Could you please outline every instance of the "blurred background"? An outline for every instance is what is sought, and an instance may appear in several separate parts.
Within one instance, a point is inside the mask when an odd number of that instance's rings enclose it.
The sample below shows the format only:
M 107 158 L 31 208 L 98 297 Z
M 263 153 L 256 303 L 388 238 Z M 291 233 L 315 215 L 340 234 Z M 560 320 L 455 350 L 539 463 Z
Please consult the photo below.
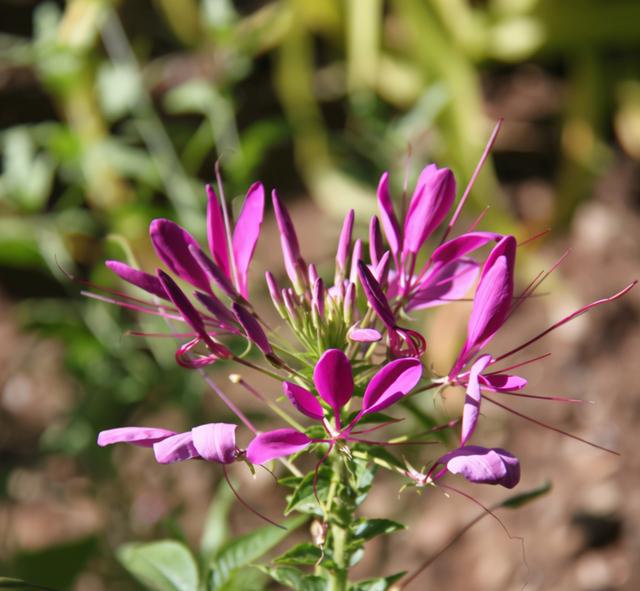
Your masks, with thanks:
M 124 424 L 149 424 L 179 430 L 207 420 L 229 418 L 198 376 L 175 366 L 171 341 L 127 336 L 127 330 L 154 323 L 104 303 L 87 300 L 65 273 L 122 289 L 103 267 L 106 257 L 132 261 L 151 271 L 156 265 L 146 234 L 152 217 L 170 216 L 201 238 L 204 234 L 204 182 L 212 181 L 214 162 L 219 158 L 228 197 L 239 196 L 257 178 L 288 201 L 308 259 L 330 266 L 341 216 L 353 206 L 363 222 L 375 207 L 375 187 L 382 171 L 390 169 L 396 188 L 430 161 L 453 168 L 461 189 L 469 178 L 498 117 L 506 119 L 492 155 L 471 195 L 467 224 L 489 205 L 483 228 L 515 233 L 521 241 L 549 227 L 552 234 L 522 249 L 520 276 L 523 286 L 570 247 L 571 255 L 541 290 L 549 295 L 527 302 L 495 348 L 517 344 L 579 306 L 617 291 L 638 276 L 640 253 L 640 3 L 634 0 L 280 0 L 271 2 L 218 0 L 72 0 L 68 2 L 1 0 L 0 19 L 0 573 L 75 591 L 125 591 L 139 588 L 116 561 L 115 549 L 126 541 L 176 537 L 211 548 L 223 540 L 224 530 L 212 539 L 206 516 L 234 532 L 247 531 L 256 521 L 230 506 L 228 495 L 216 493 L 218 472 L 199 465 L 156 466 L 145 449 L 97 449 L 97 431 Z M 524 465 L 523 490 L 551 480 L 553 492 L 521 511 L 501 513 L 512 535 L 525 539 L 526 566 L 519 546 L 490 518 L 483 520 L 408 589 L 529 589 L 605 591 L 640 588 L 640 460 L 636 451 L 640 403 L 638 380 L 640 294 L 634 293 L 566 327 L 538 347 L 553 356 L 528 371 L 532 393 L 581 397 L 596 404 L 570 407 L 542 402 L 513 403 L 522 411 L 623 453 L 616 458 L 491 408 L 483 437 L 516 453 Z M 370 516 L 390 516 L 413 525 L 391 541 L 373 541 L 356 571 L 361 578 L 417 568 L 479 512 L 472 503 L 434 493 L 398 495 L 399 481 L 382 478 L 364 508 Z M 433 366 L 445 369 L 464 333 L 466 308 L 452 305 L 424 319 Z M 273 516 L 282 509 L 281 494 L 268 477 L 253 483 L 240 469 L 236 477 L 245 496 Z M 281 270 L 276 230 L 269 219 L 253 267 Z M 460 393 L 454 391 L 419 411 L 437 417 L 459 413 Z M 489 504 L 503 496 L 499 491 L 475 488 L 479 501 Z M 268 308 L 259 274 L 255 275 L 258 307 Z M 229 367 L 214 370 L 224 385 Z

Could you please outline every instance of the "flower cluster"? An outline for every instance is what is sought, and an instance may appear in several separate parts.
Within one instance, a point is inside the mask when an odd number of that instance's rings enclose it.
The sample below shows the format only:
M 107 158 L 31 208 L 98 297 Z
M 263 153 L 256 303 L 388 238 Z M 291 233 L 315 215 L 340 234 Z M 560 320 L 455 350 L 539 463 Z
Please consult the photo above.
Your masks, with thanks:
M 488 402 L 512 410 L 497 399 L 501 396 L 545 398 L 524 393 L 527 379 L 507 372 L 536 360 L 526 359 L 507 367 L 502 363 L 555 329 L 589 309 L 624 295 L 636 282 L 615 295 L 585 306 L 513 349 L 498 355 L 488 351 L 492 341 L 517 307 L 531 295 L 545 277 L 538 277 L 516 297 L 514 276 L 519 245 L 514 236 L 472 229 L 450 238 L 469 190 L 467 189 L 433 249 L 425 252 L 427 241 L 434 237 L 454 206 L 457 188 L 452 171 L 432 164 L 422 170 L 411 196 L 399 198 L 401 215 L 394 206 L 387 172 L 381 178 L 377 193 L 380 216 L 371 217 L 367 240 L 354 239 L 355 211 L 347 213 L 338 240 L 332 279 L 321 275 L 315 265 L 305 261 L 291 216 L 274 190 L 272 196 L 288 284 L 282 287 L 271 272 L 266 272 L 266 282 L 273 305 L 297 341 L 283 344 L 282 333 L 269 328 L 250 299 L 249 270 L 260 234 L 265 208 L 265 190 L 259 182 L 250 187 L 237 220 L 233 223 L 223 194 L 208 186 L 207 249 L 203 248 L 191 234 L 170 220 L 156 219 L 149 226 L 152 245 L 165 268 L 150 274 L 114 260 L 106 265 L 122 279 L 153 296 L 149 301 L 120 294 L 121 305 L 164 317 L 170 325 L 181 324 L 174 336 L 183 340 L 175 352 L 178 364 L 196 370 L 225 359 L 252 367 L 281 382 L 282 391 L 294 410 L 313 423 L 305 428 L 277 402 L 268 402 L 290 426 L 261 433 L 217 386 L 221 397 L 254 434 L 246 450 L 236 447 L 236 426 L 222 423 L 203 424 L 185 433 L 137 427 L 120 428 L 100 433 L 99 445 L 123 442 L 153 447 L 157 461 L 164 463 L 196 458 L 226 464 L 240 459 L 255 466 L 280 458 L 294 458 L 306 449 L 321 457 L 319 465 L 334 453 L 349 457 L 352 445 L 395 445 L 394 441 L 372 441 L 362 436 L 401 420 L 380 413 L 410 396 L 417 400 L 425 391 L 459 385 L 466 390 L 461 416 L 443 427 L 459 430 L 457 447 L 431 459 L 424 471 L 388 465 L 417 487 L 437 483 L 446 473 L 459 474 L 471 482 L 515 487 L 520 477 L 520 461 L 508 451 L 471 444 L 479 420 L 481 405 Z M 466 299 L 473 292 L 466 337 L 448 373 L 436 376 L 424 364 L 429 338 L 407 325 L 409 313 Z M 232 342 L 242 337 L 265 358 L 266 364 L 257 364 L 246 358 L 249 351 L 235 352 Z M 265 402 L 261 392 L 244 385 Z

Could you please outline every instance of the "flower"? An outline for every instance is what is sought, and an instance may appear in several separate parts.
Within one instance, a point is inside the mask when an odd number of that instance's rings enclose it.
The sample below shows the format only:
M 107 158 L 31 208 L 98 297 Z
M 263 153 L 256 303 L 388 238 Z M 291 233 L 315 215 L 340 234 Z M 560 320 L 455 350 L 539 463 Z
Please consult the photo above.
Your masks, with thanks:
M 305 434 L 293 429 L 280 429 L 259 434 L 252 440 L 247 449 L 247 458 L 251 463 L 260 464 L 273 459 L 297 453 L 313 443 L 328 442 L 333 446 L 338 440 L 351 441 L 359 441 L 353 434 L 353 430 L 363 416 L 384 410 L 399 400 L 413 389 L 422 376 L 422 365 L 418 360 L 411 358 L 398 359 L 383 366 L 368 383 L 364 393 L 360 410 L 345 428 L 341 423 L 341 412 L 350 401 L 354 390 L 353 374 L 350 362 L 344 353 L 336 348 L 325 351 L 315 366 L 313 374 L 313 381 L 320 400 L 310 391 L 300 385 L 289 382 L 283 382 L 283 391 L 294 407 L 302 414 L 316 421 L 321 422 L 327 434 L 328 439 L 312 439 Z M 325 417 L 325 409 L 320 399 L 332 410 L 335 428 Z
M 97 441 L 98 445 L 103 447 L 117 443 L 125 443 L 145 447 L 153 447 L 155 456 L 158 463 L 165 464 L 192 459 L 202 459 L 223 464 L 228 464 L 237 460 L 240 452 L 236 445 L 235 437 L 236 425 L 225 423 L 210 423 L 194 427 L 190 431 L 179 433 L 163 429 L 144 427 L 121 427 L 100 432 Z

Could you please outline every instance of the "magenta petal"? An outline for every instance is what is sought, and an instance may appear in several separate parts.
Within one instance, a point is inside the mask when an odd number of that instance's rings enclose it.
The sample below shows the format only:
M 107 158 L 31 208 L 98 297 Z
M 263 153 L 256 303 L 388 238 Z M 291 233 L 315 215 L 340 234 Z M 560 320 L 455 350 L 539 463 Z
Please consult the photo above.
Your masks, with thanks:
M 434 265 L 444 265 L 460 258 L 469 253 L 482 247 L 492 240 L 497 242 L 503 237 L 499 234 L 486 232 L 471 232 L 457 237 L 439 246 L 433 253 L 430 259 Z
M 247 459 L 253 464 L 261 464 L 274 459 L 290 455 L 302 450 L 311 443 L 311 439 L 304 434 L 296 430 L 287 428 L 272 431 L 259 434 L 251 441 L 247 449 Z
M 258 182 L 252 185 L 248 191 L 234 230 L 232 244 L 240 293 L 245 297 L 248 297 L 247 276 L 249 267 L 259 238 L 264 212 L 264 186 Z
M 439 225 L 447 214 L 455 198 L 455 180 L 452 171 L 445 168 L 439 169 L 434 165 L 429 165 L 421 173 L 405 219 L 403 248 L 405 252 L 417 253 L 425 241 Z
M 98 445 L 103 447 L 117 443 L 127 443 L 144 447 L 152 447 L 155 443 L 174 435 L 176 433 L 165 429 L 142 427 L 121 427 L 99 432 L 97 441 Z
M 215 319 L 223 326 L 232 330 L 237 328 L 237 322 L 235 317 L 222 301 L 212 293 L 208 294 L 196 291 L 194 295 Z
M 362 414 L 377 412 L 386 408 L 413 389 L 422 376 L 422 365 L 420 361 L 414 358 L 402 358 L 389 363 L 376 373 L 369 383 L 364 393 L 362 407 Z
M 520 465 L 517 458 L 505 450 L 499 448 L 489 449 L 478 446 L 466 446 L 453 451 L 441 457 L 436 463 L 444 464 L 449 471 L 454 474 L 460 474 L 470 482 L 497 485 L 501 485 L 507 488 L 514 488 L 520 480 Z
M 237 299 L 239 295 L 229 278 L 220 267 L 216 264 L 196 245 L 190 245 L 189 250 L 193 257 L 203 270 L 227 296 L 233 299 Z M 211 293 L 210 288 L 207 292 Z
M 159 257 L 167 266 L 170 270 L 184 280 L 205 292 L 210 292 L 211 290 L 208 278 L 205 272 L 194 258 L 189 249 L 190 246 L 198 247 L 196 240 L 185 230 L 170 220 L 162 219 L 155 219 L 150 225 L 150 237 L 155 250 Z
M 395 322 L 394 314 L 380 285 L 364 262 L 360 261 L 358 264 L 359 277 L 366 297 L 369 304 L 374 311 L 380 318 L 387 328 L 393 329 Z
M 517 375 L 505 374 L 494 374 L 492 375 L 481 375 L 480 380 L 481 384 L 488 389 L 499 392 L 502 391 L 510 391 L 523 389 L 528 383 L 526 379 Z
M 393 205 L 389 191 L 388 184 L 388 179 L 389 175 L 386 171 L 380 179 L 377 191 L 378 204 L 380 209 L 382 224 L 387 241 L 393 254 L 396 255 L 399 251 L 401 247 L 401 238 L 399 224 L 393 209 Z
M 200 314 L 191 303 L 184 293 L 167 273 L 158 269 L 158 275 L 164 289 L 176 307 L 180 312 L 183 318 L 194 330 L 199 336 L 206 341 L 210 340 L 202 318 Z
M 347 336 L 349 340 L 357 342 L 362 342 L 366 343 L 377 342 L 381 340 L 382 336 L 380 332 L 374 329 L 368 328 L 359 328 L 355 326 L 348 330 Z
M 234 462 L 237 455 L 237 448 L 235 438 L 236 425 L 224 423 L 211 423 L 198 426 L 192 429 L 191 433 L 193 444 L 199 456 L 206 460 L 226 464 Z
M 315 420 L 322 420 L 324 414 L 322 406 L 311 392 L 300 386 L 290 382 L 285 381 L 283 384 L 283 391 L 293 406 L 301 413 Z
M 166 464 L 200 457 L 193 443 L 191 431 L 174 435 L 154 444 L 153 448 L 157 463 Z
M 225 223 L 220 202 L 212 186 L 206 184 L 207 200 L 207 237 L 210 251 L 214 261 L 228 278 L 231 278 L 228 251 L 228 244 Z
M 472 366 L 469 375 L 463 411 L 461 430 L 461 446 L 464 446 L 475 430 L 479 416 L 481 399 L 481 395 L 479 381 L 479 375 L 488 365 L 491 361 L 491 355 L 482 355 Z
M 444 265 L 438 271 L 427 276 L 416 293 L 407 305 L 407 311 L 443 305 L 464 297 L 472 286 L 478 274 L 479 264 L 471 259 L 463 258 Z
M 383 255 L 384 249 L 379 220 L 376 216 L 372 216 L 369 228 L 369 250 L 371 263 L 375 266 Z
M 325 351 L 315 366 L 313 376 L 313 380 L 317 390 L 322 399 L 326 402 L 338 413 L 341 408 L 349 401 L 353 392 L 354 386 L 351 364 L 346 356 L 341 350 L 335 349 L 330 349 Z
M 355 212 L 352 208 L 345 217 L 339 239 L 337 252 L 336 255 L 336 261 L 337 269 L 344 272 L 351 245 L 352 233 L 353 229 Z
M 148 273 L 138 270 L 118 261 L 112 260 L 108 260 L 104 263 L 109 269 L 125 281 L 151 294 L 166 300 L 169 299 L 161 283 L 158 278 Z
M 266 335 L 259 323 L 249 311 L 238 303 L 232 303 L 232 309 L 238 321 L 243 328 L 249 340 L 253 342 L 265 355 L 272 355 L 273 351 Z

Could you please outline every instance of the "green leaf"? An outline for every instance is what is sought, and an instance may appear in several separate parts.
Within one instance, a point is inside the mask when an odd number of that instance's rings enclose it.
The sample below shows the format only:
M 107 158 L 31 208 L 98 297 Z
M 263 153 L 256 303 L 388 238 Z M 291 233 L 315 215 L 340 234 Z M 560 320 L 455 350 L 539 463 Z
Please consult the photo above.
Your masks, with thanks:
M 369 540 L 379 535 L 388 534 L 402 530 L 407 528 L 403 524 L 387 519 L 361 519 L 353 528 L 353 534 L 356 539 L 363 540 Z
M 388 469 L 398 468 L 405 470 L 407 466 L 382 446 L 375 446 L 371 445 L 363 446 L 357 445 L 359 446 L 355 446 L 356 453 L 353 453 L 354 457 L 365 457 L 379 465 Z
M 404 571 L 384 578 L 371 579 L 359 582 L 349 587 L 349 591 L 386 591 L 390 589 L 393 584 L 406 574 Z
M 211 559 L 225 542 L 228 536 L 228 515 L 234 498 L 232 492 L 226 482 L 222 481 L 218 487 L 210 506 L 207 515 L 200 545 L 201 551 L 201 555 L 207 560 Z
M 316 515 L 322 515 L 322 510 L 315 495 L 313 483 L 314 481 L 314 472 L 305 475 L 288 499 L 288 504 L 285 510 L 285 516 L 294 511 Z M 327 500 L 331 476 L 331 471 L 329 467 L 323 465 L 318 472 L 317 487 L 316 487 L 318 498 L 322 501 Z
M 227 581 L 223 585 L 219 591 L 264 591 L 267 583 L 267 576 L 258 567 L 246 566 L 242 568 L 235 570 Z
M 187 547 L 180 543 L 170 540 L 148 543 L 133 543 L 124 545 L 118 549 L 117 556 L 122 565 L 138 580 L 149 588 L 155 591 L 197 591 L 199 583 L 198 571 L 195 560 Z
M 0 577 L 0 589 L 16 590 L 25 589 L 29 591 L 55 591 L 51 588 L 33 584 L 34 583 L 29 583 L 20 579 L 11 578 L 7 577 Z
M 209 566 L 210 591 L 221 590 L 235 570 L 245 566 L 259 558 L 284 539 L 296 528 L 305 522 L 308 518 L 303 515 L 289 519 L 283 524 L 287 529 L 283 530 L 271 525 L 260 528 L 250 533 L 235 539 L 223 546 Z
M 551 490 L 552 486 L 550 480 L 541 485 L 528 491 L 510 497 L 500 503 L 500 507 L 514 509 L 529 503 L 546 494 Z
M 291 567 L 260 567 L 262 571 L 267 574 L 277 582 L 295 591 L 327 591 L 327 581 L 323 577 L 312 575 L 307 575 L 298 569 Z
M 322 550 L 317 546 L 311 543 L 301 543 L 289 549 L 283 554 L 275 559 L 273 563 L 280 565 L 313 565 L 319 562 L 322 557 Z

